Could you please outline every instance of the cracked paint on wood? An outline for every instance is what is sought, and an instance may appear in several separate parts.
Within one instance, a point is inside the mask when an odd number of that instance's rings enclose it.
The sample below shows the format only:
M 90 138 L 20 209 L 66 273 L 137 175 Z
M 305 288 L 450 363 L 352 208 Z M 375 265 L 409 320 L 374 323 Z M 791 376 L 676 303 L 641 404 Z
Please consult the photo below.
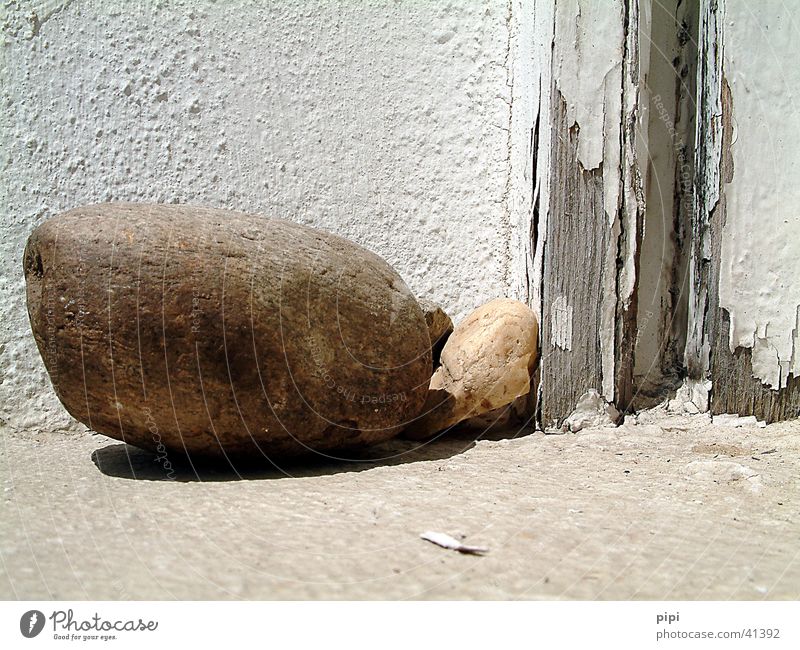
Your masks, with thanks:
M 711 412 L 751 415 L 768 422 L 800 416 L 800 378 L 794 371 L 798 319 L 796 285 L 798 228 L 793 205 L 785 202 L 798 190 L 784 176 L 797 166 L 796 149 L 783 143 L 788 129 L 790 139 L 793 110 L 781 108 L 781 92 L 793 97 L 794 87 L 780 89 L 796 71 L 763 71 L 771 65 L 767 54 L 789 56 L 792 49 L 786 35 L 781 35 L 779 14 L 767 11 L 759 16 L 764 32 L 748 27 L 755 18 L 740 1 L 706 2 L 702 5 L 697 138 L 697 211 L 692 229 L 695 242 L 692 263 L 693 296 L 687 355 L 690 379 L 712 379 Z M 775 36 L 764 42 L 768 26 Z M 764 97 L 777 106 L 765 107 Z

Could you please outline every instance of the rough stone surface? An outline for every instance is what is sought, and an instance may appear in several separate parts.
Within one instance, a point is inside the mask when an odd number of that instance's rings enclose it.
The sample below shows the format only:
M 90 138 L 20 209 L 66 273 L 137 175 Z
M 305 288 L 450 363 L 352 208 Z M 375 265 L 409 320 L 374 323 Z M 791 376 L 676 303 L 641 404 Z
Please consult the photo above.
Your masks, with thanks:
M 0 13 L 0 231 L 0 417 L 14 427 L 79 428 L 65 415 L 51 389 L 26 321 L 22 257 L 25 242 L 35 225 L 76 206 L 117 200 L 205 205 L 282 217 L 337 233 L 379 254 L 397 269 L 414 293 L 436 299 L 456 318 L 516 283 L 518 274 L 510 260 L 518 251 L 509 217 L 508 125 L 511 115 L 508 1 L 445 3 L 426 2 L 326 3 L 297 0 L 224 2 L 189 0 L 134 2 L 49 0 L 5 3 Z M 528 221 L 519 226 L 519 237 L 529 239 Z
M 24 256 L 32 330 L 57 393 L 71 415 L 96 431 L 144 448 L 201 456 L 245 457 L 257 461 L 260 453 L 270 457 L 355 448 L 389 438 L 417 414 L 424 400 L 431 366 L 427 328 L 418 304 L 395 270 L 377 256 L 335 235 L 283 220 L 221 210 L 183 206 L 105 204 L 76 209 L 45 222 L 31 234 Z
M 452 333 L 454 328 L 452 320 L 448 314 L 437 304 L 429 300 L 422 299 L 418 301 L 425 317 L 431 343 L 432 357 L 433 365 L 434 369 L 440 365 L 440 360 L 441 352 L 447 340 Z
M 666 416 L 662 414 L 612 428 L 585 430 L 579 434 L 546 435 L 515 430 L 479 441 L 458 433 L 424 444 L 396 438 L 371 449 L 362 462 L 337 462 L 244 473 L 180 470 L 170 474 L 148 453 L 81 432 L 69 438 L 46 430 L 0 431 L 0 598 L 32 600 L 69 599 L 415 599 L 752 600 L 800 598 L 800 420 L 761 427 L 715 426 L 706 416 Z M 427 530 L 439 531 L 490 549 L 484 558 L 459 555 L 418 539 Z
M 494 432 L 517 428 L 528 425 L 532 425 L 535 413 L 536 401 L 534 391 L 532 390 L 528 394 L 520 396 L 510 403 L 501 407 L 464 420 L 458 426 L 463 429 L 480 432 L 492 431 Z
M 503 298 L 488 302 L 475 310 L 457 326 L 442 350 L 440 367 L 433 373 L 427 399 L 420 417 L 406 430 L 405 435 L 412 438 L 423 438 L 463 421 L 511 404 L 519 397 L 530 393 L 532 380 L 531 376 L 538 359 L 538 322 L 531 309 L 519 301 Z

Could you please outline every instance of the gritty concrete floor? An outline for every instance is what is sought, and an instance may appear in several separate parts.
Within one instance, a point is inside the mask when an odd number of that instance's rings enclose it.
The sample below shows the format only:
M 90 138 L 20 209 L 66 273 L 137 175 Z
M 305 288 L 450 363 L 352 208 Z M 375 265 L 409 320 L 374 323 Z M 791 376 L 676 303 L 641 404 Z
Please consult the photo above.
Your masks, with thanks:
M 353 462 L 244 473 L 179 471 L 171 481 L 152 455 L 97 435 L 3 430 L 0 439 L 3 496 L 0 511 L 0 598 L 9 599 L 779 599 L 800 598 L 800 420 L 762 428 L 712 424 L 706 416 L 669 417 L 656 410 L 639 415 L 639 424 L 563 435 L 522 432 L 474 442 L 464 435 L 423 446 L 398 440 L 378 451 L 390 457 L 375 462 Z M 484 557 L 461 555 L 418 539 L 427 530 L 442 531 L 491 548 Z

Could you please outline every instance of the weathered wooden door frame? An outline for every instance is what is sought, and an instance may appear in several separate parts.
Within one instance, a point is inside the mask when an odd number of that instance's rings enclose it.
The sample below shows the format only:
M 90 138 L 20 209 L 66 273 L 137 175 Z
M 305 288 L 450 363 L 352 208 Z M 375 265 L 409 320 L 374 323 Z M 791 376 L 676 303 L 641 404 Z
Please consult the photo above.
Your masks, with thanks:
M 586 3 L 575 0 L 558 0 L 536 17 L 542 54 L 538 113 L 530 135 L 534 184 L 531 218 L 533 269 L 530 291 L 542 315 L 538 423 L 546 430 L 558 429 L 586 391 L 594 388 L 624 413 L 682 393 L 688 410 L 737 413 L 771 421 L 800 415 L 800 378 L 792 377 L 782 390 L 771 390 L 753 377 L 749 348 L 728 348 L 728 315 L 718 304 L 720 230 L 725 218 L 725 184 L 730 174 L 731 109 L 722 67 L 723 9 L 715 0 L 674 0 L 673 4 L 640 0 Z M 650 193 L 657 183 L 672 195 L 667 209 L 657 205 Z M 668 251 L 659 260 L 650 255 L 654 241 Z M 660 227 L 668 235 L 652 240 Z M 657 335 L 657 344 L 642 340 Z

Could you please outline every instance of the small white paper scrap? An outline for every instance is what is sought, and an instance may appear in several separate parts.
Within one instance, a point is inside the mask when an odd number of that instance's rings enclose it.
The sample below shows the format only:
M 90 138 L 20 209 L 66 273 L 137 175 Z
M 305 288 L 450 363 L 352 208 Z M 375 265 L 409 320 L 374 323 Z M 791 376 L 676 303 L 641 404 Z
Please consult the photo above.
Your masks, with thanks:
M 475 546 L 465 545 L 449 535 L 437 532 L 428 531 L 421 534 L 420 538 L 444 548 L 457 551 L 462 553 L 479 555 L 489 552 L 488 547 Z

